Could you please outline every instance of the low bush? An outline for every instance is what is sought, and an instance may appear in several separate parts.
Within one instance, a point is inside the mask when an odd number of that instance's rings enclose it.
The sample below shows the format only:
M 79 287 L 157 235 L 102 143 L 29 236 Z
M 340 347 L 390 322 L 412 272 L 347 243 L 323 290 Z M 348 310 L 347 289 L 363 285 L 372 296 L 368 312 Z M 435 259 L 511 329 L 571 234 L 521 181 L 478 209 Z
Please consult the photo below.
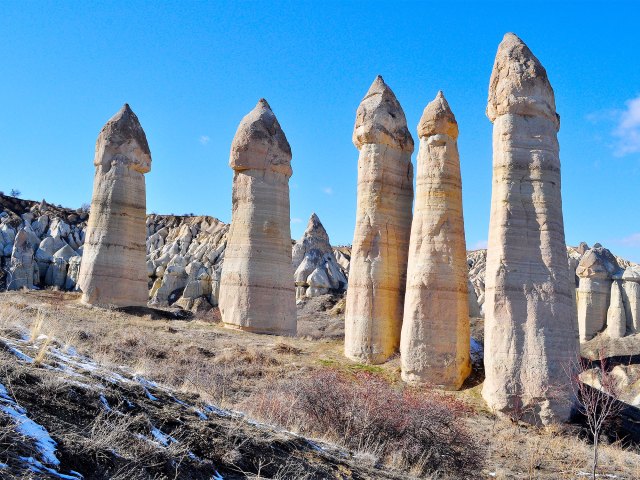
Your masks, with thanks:
M 482 452 L 461 419 L 470 412 L 466 406 L 454 398 L 426 390 L 403 387 L 396 388 L 381 378 L 368 372 L 349 374 L 330 369 L 322 369 L 304 378 L 280 381 L 272 389 L 254 394 L 246 403 L 246 409 L 259 418 L 308 435 L 322 436 L 356 451 L 373 453 L 383 462 L 419 474 L 452 475 L 458 478 L 476 476 L 481 466 Z

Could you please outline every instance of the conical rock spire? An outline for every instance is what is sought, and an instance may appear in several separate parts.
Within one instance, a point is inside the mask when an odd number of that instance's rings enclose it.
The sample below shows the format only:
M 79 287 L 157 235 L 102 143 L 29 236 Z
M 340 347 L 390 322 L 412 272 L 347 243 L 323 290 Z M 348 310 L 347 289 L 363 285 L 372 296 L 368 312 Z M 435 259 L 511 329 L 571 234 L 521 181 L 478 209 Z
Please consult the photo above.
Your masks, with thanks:
M 82 302 L 95 305 L 142 306 L 147 305 L 148 293 L 146 267 L 146 191 L 144 174 L 151 170 L 151 155 L 145 134 L 135 113 L 126 103 L 105 125 L 100 132 L 96 144 L 94 163 L 96 168 L 89 219 L 77 286 L 83 291 Z
M 135 170 L 141 173 L 148 173 L 151 168 L 151 155 L 145 132 L 142 128 L 138 118 L 126 102 L 117 113 L 109 119 L 100 132 L 97 140 L 94 161 L 94 165 L 101 165 L 108 169 L 113 161 L 118 161 L 129 165 Z
M 295 334 L 297 326 L 294 285 L 290 279 L 293 275 L 290 218 L 289 178 L 292 174 L 291 163 L 291 150 L 283 130 L 266 100 L 261 99 L 253 110 L 242 119 L 232 143 L 229 163 L 234 172 L 232 194 L 232 221 L 228 236 L 220 284 L 219 303 L 222 319 L 226 327 L 261 333 L 288 335 Z
M 548 79 L 546 70 L 524 42 L 513 33 L 507 33 L 504 37 L 498 48 L 493 69 L 490 80 L 488 104 L 486 114 L 492 122 L 500 115 L 510 113 L 528 116 L 543 116 L 552 121 L 559 129 L 559 117 L 556 112 L 555 99 L 553 90 Z
M 428 104 L 424 110 L 418 126 L 418 135 L 421 138 L 437 134 L 444 134 L 448 135 L 455 140 L 458 136 L 458 125 L 454 115 L 450 108 L 448 103 L 442 91 L 439 91 L 435 99 Z
M 393 92 L 385 82 L 381 76 L 377 76 L 364 98 L 357 109 L 355 125 L 353 135 L 353 143 L 359 149 L 365 144 L 384 144 L 403 151 L 414 152 L 414 142 L 408 129 L 404 112 Z
M 255 108 L 242 119 L 232 142 L 230 158 L 230 165 L 233 170 L 238 171 L 251 169 L 262 170 L 270 170 L 282 173 L 289 177 L 292 175 L 291 162 L 292 154 L 290 146 L 284 133 L 275 115 L 264 98 L 259 100 Z

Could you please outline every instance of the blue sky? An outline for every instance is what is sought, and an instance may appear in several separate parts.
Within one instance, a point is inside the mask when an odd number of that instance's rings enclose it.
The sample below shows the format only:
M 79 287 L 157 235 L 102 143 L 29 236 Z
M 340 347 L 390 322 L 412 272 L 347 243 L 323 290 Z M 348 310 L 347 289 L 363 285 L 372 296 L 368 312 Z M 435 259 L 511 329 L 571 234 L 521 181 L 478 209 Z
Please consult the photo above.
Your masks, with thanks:
M 488 83 L 497 47 L 505 32 L 513 31 L 525 41 L 547 69 L 561 117 L 560 139 L 566 236 L 569 244 L 601 242 L 615 253 L 640 262 L 640 52 L 640 7 L 638 2 L 520 2 L 226 2 L 3 2 L 0 17 L 0 190 L 20 189 L 24 198 L 41 199 L 75 208 L 91 199 L 94 144 L 102 125 L 127 101 L 138 115 L 146 132 L 153 157 L 152 171 L 147 175 L 148 211 L 163 213 L 212 215 L 230 221 L 232 172 L 228 166 L 229 147 L 239 121 L 261 97 L 267 98 L 285 131 L 293 151 L 291 190 L 292 236 L 299 238 L 313 210 L 320 216 L 334 244 L 351 243 L 354 228 L 358 152 L 350 141 L 357 106 L 376 75 L 380 73 L 398 96 L 413 136 L 423 108 L 442 88 L 458 120 L 467 247 L 480 247 L 487 238 L 491 189 L 491 124 L 485 115 Z

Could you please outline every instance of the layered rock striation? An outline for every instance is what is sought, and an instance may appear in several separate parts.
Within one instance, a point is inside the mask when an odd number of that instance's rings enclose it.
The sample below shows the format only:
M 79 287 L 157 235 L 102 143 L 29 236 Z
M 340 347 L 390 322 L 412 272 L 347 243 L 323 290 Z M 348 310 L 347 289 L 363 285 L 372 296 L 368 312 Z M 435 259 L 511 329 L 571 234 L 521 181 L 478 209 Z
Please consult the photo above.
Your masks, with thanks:
M 457 146 L 458 124 L 443 94 L 439 92 L 435 99 L 425 108 L 418 127 L 420 146 L 417 162 L 417 181 L 415 205 L 410 238 L 406 288 L 400 350 L 403 380 L 413 383 L 424 383 L 447 389 L 459 389 L 471 370 L 468 276 L 462 202 L 462 188 L 459 158 Z
M 359 150 L 356 224 L 350 262 L 349 287 L 347 291 L 345 322 L 345 355 L 352 359 L 369 363 L 381 363 L 388 359 L 399 348 L 404 297 L 413 193 L 413 174 L 411 157 L 414 147 L 413 140 L 408 130 L 404 113 L 396 97 L 379 75 L 358 107 L 352 141 Z
M 145 134 L 135 114 L 127 104 L 105 124 L 97 139 L 94 163 L 96 167 L 90 212 L 79 275 L 78 284 L 83 293 L 81 302 L 94 305 L 146 306 L 148 297 L 146 262 L 146 192 L 144 175 L 151 170 L 151 155 Z
M 516 35 L 508 33 L 504 38 L 498 49 L 490 82 L 487 114 L 493 125 L 493 173 L 492 198 L 485 281 L 485 380 L 482 393 L 491 408 L 500 413 L 517 416 L 533 423 L 547 424 L 568 419 L 571 411 L 571 393 L 566 371 L 575 361 L 579 351 L 577 323 L 565 244 L 562 207 L 559 150 L 557 138 L 559 119 L 555 107 L 554 93 L 544 68 L 524 43 Z
M 296 334 L 297 326 L 291 250 L 289 180 L 292 174 L 291 163 L 291 149 L 282 129 L 266 100 L 261 99 L 253 110 L 242 119 L 231 146 L 230 165 L 234 172 L 233 182 L 232 221 L 228 235 L 220 287 L 219 307 L 225 326 L 260 333 L 291 335 Z

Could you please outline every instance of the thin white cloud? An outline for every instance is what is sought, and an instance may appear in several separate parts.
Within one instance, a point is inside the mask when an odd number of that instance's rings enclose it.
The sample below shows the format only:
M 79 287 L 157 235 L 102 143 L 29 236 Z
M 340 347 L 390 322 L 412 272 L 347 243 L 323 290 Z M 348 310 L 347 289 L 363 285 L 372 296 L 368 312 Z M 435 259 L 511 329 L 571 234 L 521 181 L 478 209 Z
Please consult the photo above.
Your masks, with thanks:
M 619 243 L 626 246 L 631 247 L 635 247 L 640 248 L 640 232 L 636 233 L 634 233 L 630 235 L 619 240 Z
M 625 109 L 613 109 L 603 110 L 591 113 L 586 116 L 587 120 L 595 124 L 605 122 L 603 123 L 615 124 L 611 133 L 613 141 L 610 146 L 613 150 L 615 155 L 621 157 L 629 154 L 640 153 L 640 95 L 635 98 L 625 101 Z
M 325 187 L 324 189 L 323 187 L 323 192 L 328 195 L 333 195 L 334 191 L 333 191 L 332 187 Z
M 291 223 L 296 224 L 302 223 L 302 219 L 298 218 L 291 218 Z
M 469 247 L 468 246 L 469 250 L 473 250 L 486 249 L 488 244 L 487 240 L 481 240 L 476 242 Z
M 626 102 L 626 109 L 622 111 L 618 119 L 618 123 L 613 133 L 617 138 L 616 155 L 623 156 L 632 153 L 636 153 L 640 152 L 640 96 Z
M 210 137 L 206 135 L 202 135 L 201 137 L 200 135 L 199 142 L 203 145 L 207 145 L 210 141 Z

